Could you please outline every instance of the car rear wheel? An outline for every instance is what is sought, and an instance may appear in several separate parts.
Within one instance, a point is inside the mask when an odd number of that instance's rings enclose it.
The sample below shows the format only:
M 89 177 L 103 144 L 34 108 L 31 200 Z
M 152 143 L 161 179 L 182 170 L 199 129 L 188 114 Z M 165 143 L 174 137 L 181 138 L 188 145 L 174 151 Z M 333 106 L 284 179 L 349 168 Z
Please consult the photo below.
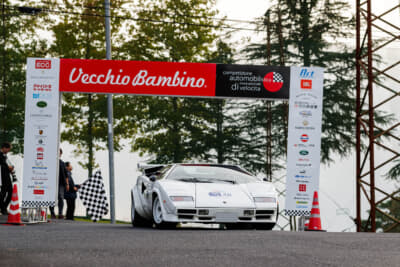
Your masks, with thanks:
M 156 196 L 153 201 L 153 206 L 152 210 L 153 218 L 153 224 L 154 224 L 156 228 L 165 229 L 175 228 L 176 227 L 176 223 L 165 222 L 163 218 L 161 203 L 158 196 Z
M 131 196 L 131 222 L 133 227 L 148 227 L 150 226 L 150 222 L 138 214 L 135 208 L 134 198 L 135 197 Z

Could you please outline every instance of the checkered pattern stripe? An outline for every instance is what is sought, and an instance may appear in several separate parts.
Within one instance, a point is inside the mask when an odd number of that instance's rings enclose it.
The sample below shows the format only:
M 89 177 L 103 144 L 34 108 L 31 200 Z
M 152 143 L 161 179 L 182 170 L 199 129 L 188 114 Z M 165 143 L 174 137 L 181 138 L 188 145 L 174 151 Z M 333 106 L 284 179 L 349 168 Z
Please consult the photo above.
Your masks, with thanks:
M 284 82 L 283 77 L 282 75 L 276 72 L 273 72 L 273 82 L 279 82 L 283 83 Z
M 79 196 L 87 210 L 88 214 L 94 222 L 100 220 L 102 216 L 108 214 L 108 205 L 105 188 L 103 182 L 102 176 L 100 171 L 96 171 L 96 173 L 90 178 L 84 182 L 78 190 Z
M 47 207 L 54 207 L 56 203 L 54 202 L 56 201 L 22 201 L 22 207 L 25 208 L 30 208 Z
M 290 216 L 310 216 L 310 211 L 300 210 L 285 210 L 285 215 Z

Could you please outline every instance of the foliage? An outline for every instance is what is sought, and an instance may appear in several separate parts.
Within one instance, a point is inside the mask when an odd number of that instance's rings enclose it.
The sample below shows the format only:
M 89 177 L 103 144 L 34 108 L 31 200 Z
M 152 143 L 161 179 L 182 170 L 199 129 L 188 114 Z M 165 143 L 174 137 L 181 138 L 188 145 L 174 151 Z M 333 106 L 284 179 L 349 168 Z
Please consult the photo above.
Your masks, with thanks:
M 377 205 L 376 218 L 376 227 L 377 231 L 388 232 L 400 232 L 400 224 L 395 222 L 392 218 L 400 220 L 400 195 L 398 192 L 394 197 L 394 199 L 390 199 Z M 362 224 L 364 231 L 370 231 L 370 226 L 369 221 L 363 219 Z M 365 228 L 368 222 L 368 227 L 366 230 Z M 381 210 L 382 212 L 378 211 Z M 384 212 L 385 214 L 381 213 Z
M 271 36 L 271 64 L 280 64 L 283 60 L 277 55 L 284 54 L 284 64 L 289 65 L 318 66 L 325 68 L 324 87 L 322 136 L 321 155 L 322 162 L 327 163 L 331 161 L 334 154 L 345 156 L 349 155 L 354 141 L 354 105 L 355 101 L 354 92 L 354 52 L 343 43 L 337 42 L 333 46 L 331 40 L 343 39 L 351 36 L 354 24 L 353 18 L 345 13 L 350 8 L 345 1 L 304 0 L 300 1 L 276 0 L 262 19 L 265 28 L 269 17 L 271 22 L 270 26 Z M 287 116 L 285 109 L 285 104 L 277 103 L 272 106 L 273 122 L 272 132 L 274 137 L 273 152 L 275 162 L 286 155 L 285 144 L 287 124 Z M 251 44 L 245 50 L 250 60 L 267 61 L 268 55 L 266 41 L 263 43 Z M 267 116 L 264 105 L 256 103 L 248 107 L 248 112 L 253 114 L 256 123 L 255 127 L 262 129 L 267 122 Z M 265 131 L 261 131 L 253 136 L 252 140 L 261 140 L 262 144 L 256 153 L 262 154 L 265 144 Z M 253 125 L 251 120 L 247 125 Z
M 388 178 L 393 180 L 397 180 L 400 181 L 400 161 L 399 159 L 394 161 L 394 165 L 389 171 L 386 176 Z
M 70 58 L 97 59 L 104 59 L 106 55 L 105 48 L 105 25 L 103 1 L 99 0 L 71 1 L 64 0 L 63 3 L 66 9 L 70 11 L 70 14 L 65 14 L 58 23 L 50 27 L 54 35 L 55 40 L 51 47 L 50 51 L 52 56 Z M 96 167 L 94 153 L 96 150 L 105 149 L 107 141 L 107 96 L 98 94 L 64 94 L 62 107 L 63 111 L 62 121 L 65 128 L 61 136 L 62 140 L 66 141 L 76 146 L 74 152 L 78 155 L 85 155 L 83 162 L 78 163 L 88 170 L 88 176 L 91 177 L 93 168 Z M 121 148 L 119 143 L 121 136 L 125 133 L 123 128 L 120 124 L 119 116 L 121 113 L 118 109 L 114 114 L 115 123 L 114 130 L 114 144 L 117 151 Z M 114 104 L 117 109 L 124 105 L 118 105 L 124 98 L 123 96 L 114 97 Z M 116 33 L 121 25 L 121 19 L 115 19 L 113 22 L 113 28 Z M 123 3 L 123 1 L 112 1 L 116 11 Z M 117 35 L 113 35 L 115 40 Z M 80 11 L 82 14 L 77 16 Z
M 42 56 L 45 50 L 44 42 L 39 40 L 34 29 L 38 27 L 37 24 L 40 19 L 40 17 L 24 13 L 16 8 L 10 1 L 3 1 L 3 5 L 1 11 L 0 29 L 1 33 L 0 40 L 0 91 L 0 110 L 1 114 L 0 125 L 0 142 L 8 141 L 13 143 L 13 152 L 17 154 L 22 154 L 23 150 L 25 97 L 25 86 L 26 77 L 25 72 L 26 58 L 30 56 Z
M 181 0 L 156 1 L 140 0 L 136 6 L 139 10 L 136 14 L 137 22 L 128 28 L 130 39 L 125 42 L 120 51 L 120 57 L 138 60 L 188 62 L 203 62 L 212 57 L 211 48 L 217 36 L 213 29 L 219 26 L 211 19 L 216 13 L 214 7 L 214 1 L 196 0 L 185 1 Z M 150 156 L 152 160 L 159 163 L 178 162 L 196 158 L 207 158 L 208 144 L 204 137 L 209 130 L 205 120 L 209 119 L 209 112 L 210 102 L 203 99 L 155 97 L 131 97 L 129 110 L 131 129 L 137 128 L 137 134 L 132 143 L 132 148 Z

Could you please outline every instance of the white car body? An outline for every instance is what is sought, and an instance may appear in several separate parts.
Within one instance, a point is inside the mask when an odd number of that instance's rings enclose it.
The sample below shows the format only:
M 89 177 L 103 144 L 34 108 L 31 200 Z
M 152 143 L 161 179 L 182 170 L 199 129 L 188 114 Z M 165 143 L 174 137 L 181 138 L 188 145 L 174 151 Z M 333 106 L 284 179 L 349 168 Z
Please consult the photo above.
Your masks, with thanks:
M 277 220 L 278 212 L 277 192 L 272 183 L 260 180 L 238 166 L 210 164 L 174 164 L 170 165 L 138 165 L 144 171 L 138 178 L 136 184 L 131 190 L 132 202 L 132 225 L 139 225 L 146 221 L 152 222 L 157 226 L 168 224 L 187 223 L 222 223 L 228 225 L 250 225 L 264 229 L 272 229 Z M 188 172 L 202 178 L 188 177 L 190 178 L 181 177 L 176 173 Z M 232 174 L 233 176 L 213 178 L 213 172 Z

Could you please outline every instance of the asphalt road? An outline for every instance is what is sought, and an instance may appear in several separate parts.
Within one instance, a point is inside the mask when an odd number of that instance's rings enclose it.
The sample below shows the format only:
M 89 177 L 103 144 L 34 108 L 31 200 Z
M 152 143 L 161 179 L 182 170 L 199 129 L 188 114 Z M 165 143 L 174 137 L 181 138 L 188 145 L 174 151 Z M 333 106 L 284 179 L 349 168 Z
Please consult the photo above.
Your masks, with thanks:
M 400 266 L 400 234 L 342 233 L 301 232 L 294 232 L 239 230 L 199 229 L 187 228 L 176 230 L 163 230 L 140 228 L 133 228 L 129 225 L 116 225 L 56 220 L 50 223 L 21 226 L 10 226 L 0 225 L 0 266 L 130 266 L 278 266 Z

